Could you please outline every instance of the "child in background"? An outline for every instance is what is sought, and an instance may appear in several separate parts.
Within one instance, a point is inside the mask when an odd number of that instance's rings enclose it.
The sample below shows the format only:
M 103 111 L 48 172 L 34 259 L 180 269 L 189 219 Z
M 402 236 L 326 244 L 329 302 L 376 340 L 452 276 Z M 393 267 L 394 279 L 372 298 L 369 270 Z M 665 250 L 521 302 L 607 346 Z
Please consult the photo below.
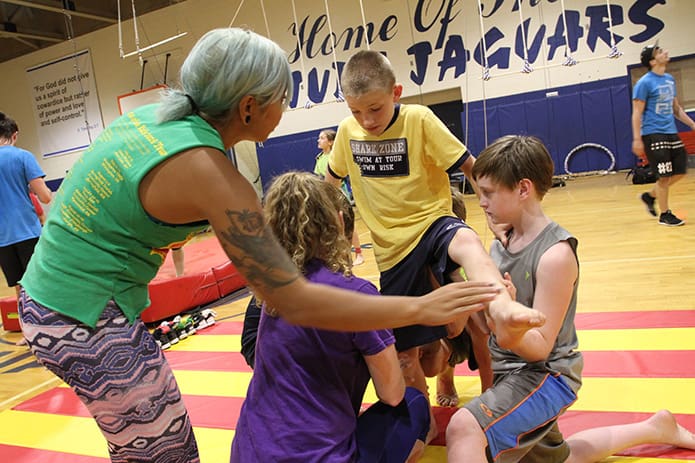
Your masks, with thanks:
M 576 308 L 579 268 L 577 253 L 578 240 L 544 213 L 540 203 L 552 184 L 553 162 L 545 146 L 534 136 L 506 136 L 495 141 L 481 153 L 474 166 L 472 173 L 480 191 L 480 205 L 492 222 L 511 225 L 506 248 L 497 239 L 491 246 L 491 256 L 501 271 L 510 273 L 514 288 L 512 292 L 519 301 L 544 313 L 547 321 L 543 326 L 529 330 L 513 346 L 501 347 L 493 326 L 490 343 L 495 385 L 454 414 L 447 430 L 448 461 L 472 463 L 555 462 L 585 463 L 599 461 L 626 448 L 647 443 L 667 444 L 695 450 L 695 436 L 678 424 L 670 412 L 661 410 L 643 422 L 589 429 L 564 439 L 558 427 L 557 419 L 577 399 L 583 363 L 574 323 Z
M 231 461 L 248 463 L 273 461 L 390 462 L 416 461 L 424 448 L 424 442 L 430 424 L 428 401 L 420 391 L 405 386 L 394 344 L 395 340 L 391 330 L 340 332 L 300 327 L 286 322 L 263 306 L 255 351 L 254 373 L 240 414 L 232 447 Z M 379 293 L 374 284 L 351 275 L 349 239 L 355 222 L 350 204 L 337 188 L 308 173 L 290 172 L 275 179 L 265 199 L 265 211 L 271 229 L 308 280 L 374 295 Z M 358 416 L 370 376 L 380 401 Z
M 336 135 L 336 131 L 331 129 L 325 129 L 320 132 L 317 143 L 319 148 L 322 150 L 316 157 L 316 161 L 314 169 L 314 173 L 322 179 L 325 179 L 328 162 Z M 355 257 L 352 263 L 354 267 L 364 263 L 364 256 L 362 255 L 361 246 L 358 233 L 354 230 L 351 237 L 352 247 L 355 253 Z M 352 195 L 347 178 L 341 182 L 341 189 L 348 199 L 352 201 Z

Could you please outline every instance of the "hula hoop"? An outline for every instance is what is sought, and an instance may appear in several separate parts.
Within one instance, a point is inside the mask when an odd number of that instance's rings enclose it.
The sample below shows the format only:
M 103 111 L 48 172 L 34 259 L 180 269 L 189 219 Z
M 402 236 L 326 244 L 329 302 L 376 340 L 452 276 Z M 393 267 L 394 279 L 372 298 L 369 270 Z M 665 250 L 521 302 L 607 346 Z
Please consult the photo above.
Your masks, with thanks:
M 585 143 L 577 146 L 570 151 L 566 156 L 564 162 L 564 166 L 565 172 L 569 175 L 575 175 L 569 169 L 569 161 L 572 155 L 582 149 L 587 148 L 595 148 L 603 150 L 609 157 L 611 161 L 610 165 L 606 171 L 610 171 L 614 169 L 615 165 L 615 157 L 613 153 L 606 147 L 602 145 L 595 143 Z

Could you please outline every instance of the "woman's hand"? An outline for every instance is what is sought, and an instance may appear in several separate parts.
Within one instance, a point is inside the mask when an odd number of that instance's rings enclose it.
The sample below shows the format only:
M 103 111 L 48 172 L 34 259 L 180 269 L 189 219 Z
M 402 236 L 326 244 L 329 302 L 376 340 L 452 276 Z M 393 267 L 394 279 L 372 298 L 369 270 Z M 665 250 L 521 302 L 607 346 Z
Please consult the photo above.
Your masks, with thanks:
M 425 295 L 413 300 L 418 305 L 417 316 L 419 324 L 435 326 L 440 325 L 445 325 L 465 315 L 485 309 L 488 305 L 503 289 L 500 284 L 476 281 L 468 281 L 466 282 L 456 282 L 445 285 Z

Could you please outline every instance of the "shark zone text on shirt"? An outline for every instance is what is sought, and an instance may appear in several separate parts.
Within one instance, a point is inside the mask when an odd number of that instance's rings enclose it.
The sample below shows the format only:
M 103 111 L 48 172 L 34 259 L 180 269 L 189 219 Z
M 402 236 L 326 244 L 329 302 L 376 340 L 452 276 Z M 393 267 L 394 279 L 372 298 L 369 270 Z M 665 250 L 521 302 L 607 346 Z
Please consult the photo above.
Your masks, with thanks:
M 407 152 L 407 139 L 398 139 L 371 141 L 355 140 L 350 140 L 350 145 L 354 161 L 360 168 L 363 177 L 378 177 L 407 176 L 409 173 L 409 166 Z

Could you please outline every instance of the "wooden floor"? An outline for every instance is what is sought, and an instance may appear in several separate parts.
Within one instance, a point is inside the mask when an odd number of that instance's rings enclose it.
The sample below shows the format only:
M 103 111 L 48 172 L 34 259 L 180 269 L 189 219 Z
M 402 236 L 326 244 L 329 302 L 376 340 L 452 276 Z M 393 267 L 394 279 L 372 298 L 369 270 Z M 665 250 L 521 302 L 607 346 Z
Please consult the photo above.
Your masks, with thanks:
M 566 186 L 552 189 L 544 201 L 546 213 L 579 238 L 580 284 L 578 312 L 695 311 L 695 216 L 689 218 L 689 211 L 695 213 L 695 170 L 673 188 L 670 202 L 673 213 L 690 222 L 683 227 L 664 227 L 647 213 L 638 197 L 647 188 L 627 182 L 624 173 L 566 179 Z M 21 335 L 0 330 L 0 412 L 58 385 L 59 381 L 41 367 L 37 367 L 27 348 L 13 345 Z M 484 225 L 484 217 L 473 196 L 467 198 L 469 223 L 476 229 L 487 246 L 493 237 Z M 220 319 L 242 320 L 248 297 L 243 298 L 216 309 Z M 366 264 L 355 268 L 356 275 L 378 282 L 378 272 L 370 249 L 365 249 Z M 692 390 L 681 398 L 685 408 L 678 413 L 695 414 Z M 357 225 L 362 243 L 369 243 L 370 237 L 359 217 Z M 12 295 L 14 291 L 3 285 L 0 289 L 0 297 Z M 669 397 L 667 403 L 679 402 L 680 398 Z M 682 346 L 682 350 L 692 350 L 693 346 Z M 687 325 L 695 329 L 695 319 Z M 679 349 L 671 346 L 666 349 Z

